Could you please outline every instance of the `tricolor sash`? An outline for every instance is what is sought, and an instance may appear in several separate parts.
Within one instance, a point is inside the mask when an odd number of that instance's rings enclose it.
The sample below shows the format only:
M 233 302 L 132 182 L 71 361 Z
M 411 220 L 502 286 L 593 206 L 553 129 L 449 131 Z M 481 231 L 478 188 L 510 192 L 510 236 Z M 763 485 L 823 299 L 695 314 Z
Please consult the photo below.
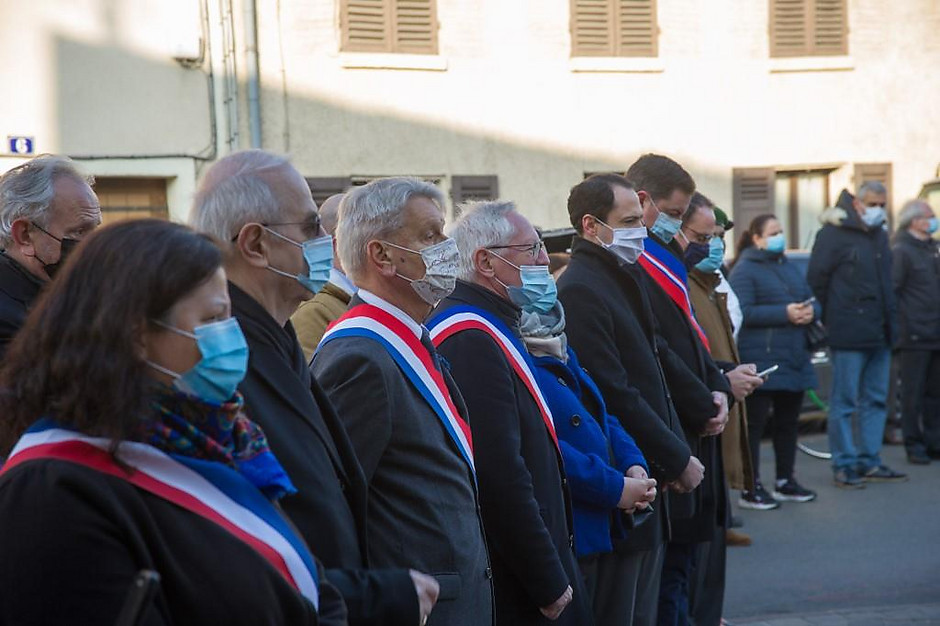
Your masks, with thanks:
M 427 323 L 433 344 L 438 346 L 449 337 L 459 332 L 470 329 L 483 331 L 497 343 L 515 373 L 523 383 L 538 407 L 540 414 L 554 444 L 558 448 L 558 441 L 551 411 L 538 385 L 533 372 L 534 365 L 524 345 L 503 322 L 479 308 L 470 306 L 456 306 L 448 309 L 432 317 Z
M 690 324 L 698 335 L 706 349 L 710 352 L 710 345 L 704 331 L 696 320 L 692 308 L 687 286 L 688 282 L 687 272 L 682 262 L 670 251 L 650 237 L 645 240 L 645 249 L 639 259 L 639 263 L 685 314 Z
M 388 352 L 411 383 L 435 412 L 463 458 L 475 475 L 471 429 L 457 409 L 442 374 L 435 366 L 428 350 L 404 323 L 386 311 L 373 305 L 364 303 L 354 306 L 329 327 L 318 345 L 317 352 L 330 341 L 343 337 L 365 337 L 375 340 Z
M 159 497 L 218 525 L 251 547 L 273 567 L 300 593 L 318 609 L 318 579 L 315 563 L 306 546 L 272 504 L 260 491 L 234 470 L 219 463 L 168 454 L 148 444 L 127 441 L 120 443 L 119 456 L 134 470 L 128 471 L 117 464 L 109 453 L 110 439 L 90 437 L 62 428 L 49 420 L 40 420 L 24 433 L 0 471 L 0 476 L 21 464 L 40 459 L 56 459 L 84 466 L 124 480 L 142 490 Z

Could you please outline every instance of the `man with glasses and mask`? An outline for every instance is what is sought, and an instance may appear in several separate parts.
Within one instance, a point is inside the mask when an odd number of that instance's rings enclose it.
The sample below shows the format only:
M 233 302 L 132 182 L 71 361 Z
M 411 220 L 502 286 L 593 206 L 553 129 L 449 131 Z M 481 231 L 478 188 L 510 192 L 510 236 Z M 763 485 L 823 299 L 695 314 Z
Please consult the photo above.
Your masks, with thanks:
M 358 289 L 347 311 L 325 333 L 311 362 L 311 371 L 336 408 L 349 435 L 369 486 L 369 519 L 367 531 L 372 561 L 378 567 L 409 567 L 433 573 L 441 589 L 428 623 L 460 626 L 493 625 L 493 585 L 478 503 L 475 452 L 466 407 L 445 363 L 437 353 L 423 324 L 432 307 L 450 294 L 455 285 L 459 255 L 456 243 L 444 235 L 443 195 L 434 185 L 411 178 L 384 178 L 350 191 L 340 206 L 337 237 L 342 266 Z M 422 615 L 426 618 L 431 607 L 422 607 Z
M 101 212 L 97 196 L 92 190 L 93 178 L 81 175 L 67 156 L 42 155 L 8 171 L 0 177 L 0 301 L 0 358 L 22 324 L 30 307 L 45 283 L 51 280 L 76 244 L 101 223 Z
M 332 261 L 332 238 L 322 230 L 317 209 L 304 178 L 285 158 L 259 149 L 232 153 L 212 166 L 199 184 L 189 220 L 194 228 L 229 244 L 225 263 L 233 314 L 238 321 L 250 350 L 247 376 L 239 386 L 249 414 L 264 430 L 271 448 L 299 491 L 280 502 L 312 550 L 327 569 L 328 579 L 341 591 L 349 612 L 349 623 L 362 625 L 419 624 L 436 599 L 437 583 L 425 574 L 404 568 L 376 569 L 372 567 L 366 526 L 368 486 L 347 433 L 326 396 L 311 375 L 301 347 L 289 319 L 301 302 L 312 297 L 328 279 Z
M 453 293 L 437 307 L 428 323 L 433 341 L 449 364 L 469 410 L 482 508 L 492 564 L 496 599 L 496 623 L 502 626 L 557 624 L 584 626 L 593 622 L 574 552 L 572 511 L 552 414 L 536 382 L 532 360 L 519 333 L 523 307 L 552 307 L 557 292 L 548 268 L 548 256 L 534 227 L 507 201 L 467 203 L 450 231 L 460 250 L 459 279 Z

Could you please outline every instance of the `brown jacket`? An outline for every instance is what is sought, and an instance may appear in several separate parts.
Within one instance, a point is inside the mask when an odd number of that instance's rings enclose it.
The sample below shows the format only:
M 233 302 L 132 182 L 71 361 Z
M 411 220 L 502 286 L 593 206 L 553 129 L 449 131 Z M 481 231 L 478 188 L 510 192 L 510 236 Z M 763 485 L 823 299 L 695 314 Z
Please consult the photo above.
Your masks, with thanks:
M 709 340 L 712 358 L 717 362 L 728 362 L 740 365 L 740 359 L 734 339 L 731 321 L 727 308 L 727 294 L 714 291 L 720 280 L 718 274 L 707 274 L 694 269 L 689 272 L 689 292 L 695 316 Z M 730 411 L 728 423 L 721 437 L 725 473 L 731 487 L 735 489 L 754 490 L 754 477 L 749 448 L 746 424 L 746 410 L 744 402 L 736 402 Z
M 351 296 L 337 286 L 328 282 L 312 299 L 302 303 L 291 318 L 291 320 L 307 361 L 309 362 L 328 325 L 340 317 L 346 312 Z

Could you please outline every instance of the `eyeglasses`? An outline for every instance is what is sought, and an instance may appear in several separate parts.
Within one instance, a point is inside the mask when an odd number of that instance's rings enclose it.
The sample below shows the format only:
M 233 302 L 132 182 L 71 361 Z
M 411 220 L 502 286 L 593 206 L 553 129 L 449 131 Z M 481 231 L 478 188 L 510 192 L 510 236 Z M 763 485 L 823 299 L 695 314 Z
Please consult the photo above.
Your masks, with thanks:
M 529 254 L 532 259 L 537 259 L 541 252 L 545 249 L 545 245 L 543 241 L 539 240 L 531 244 L 522 244 L 508 245 L 490 246 L 486 247 L 487 250 L 510 249 Z
M 316 237 L 321 233 L 322 222 L 319 214 L 314 213 L 308 218 L 302 221 L 280 222 L 256 222 L 266 228 L 281 226 L 299 225 L 301 229 L 307 239 Z M 232 237 L 231 241 L 236 241 L 238 237 L 238 232 Z
M 694 235 L 695 235 L 695 242 L 700 243 L 707 244 L 713 239 L 715 235 L 711 234 L 706 234 L 700 233 L 688 227 L 683 227 Z

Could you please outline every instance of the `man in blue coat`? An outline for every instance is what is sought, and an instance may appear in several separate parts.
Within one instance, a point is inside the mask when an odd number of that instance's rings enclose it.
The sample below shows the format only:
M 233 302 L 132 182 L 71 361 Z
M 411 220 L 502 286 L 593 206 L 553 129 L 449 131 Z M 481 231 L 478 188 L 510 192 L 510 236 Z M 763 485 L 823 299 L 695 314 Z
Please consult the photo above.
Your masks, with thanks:
M 887 415 L 886 404 L 890 374 L 891 348 L 894 337 L 895 301 L 892 289 L 891 258 L 885 221 L 886 188 L 880 183 L 870 182 L 862 185 L 856 198 L 843 189 L 836 206 L 843 212 L 835 212 L 816 237 L 809 264 L 807 279 L 823 310 L 823 321 L 829 330 L 833 375 L 828 431 L 835 485 L 855 490 L 864 487 L 865 481 L 896 482 L 906 480 L 907 476 L 883 465 L 880 450 Z M 854 439 L 852 417 L 858 413 L 859 438 L 857 447 Z

